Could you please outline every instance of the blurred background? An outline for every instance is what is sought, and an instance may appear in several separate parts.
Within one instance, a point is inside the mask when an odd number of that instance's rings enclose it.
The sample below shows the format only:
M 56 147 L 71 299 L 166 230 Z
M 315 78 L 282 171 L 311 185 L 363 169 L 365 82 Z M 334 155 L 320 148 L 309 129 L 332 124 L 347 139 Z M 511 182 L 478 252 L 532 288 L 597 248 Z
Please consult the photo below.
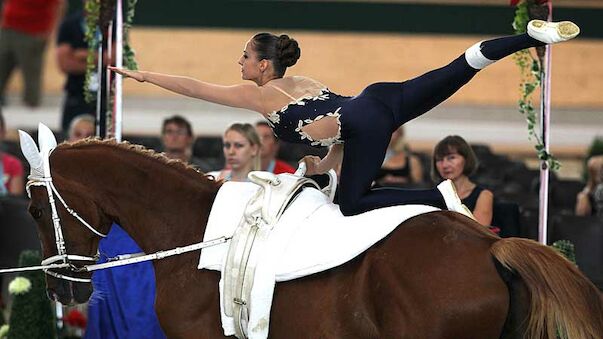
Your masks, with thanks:
M 140 69 L 189 76 L 221 84 L 233 84 L 241 81 L 239 67 L 236 63 L 247 39 L 258 31 L 284 32 L 299 40 L 303 57 L 287 74 L 310 76 L 326 84 L 334 91 L 353 96 L 367 85 L 377 81 L 399 81 L 413 77 L 446 63 L 477 41 L 514 32 L 511 26 L 515 9 L 504 0 L 382 1 L 215 1 L 211 2 L 143 0 L 137 4 L 131 40 Z M 603 2 L 595 0 L 554 1 L 553 18 L 574 20 L 580 24 L 583 33 L 577 40 L 553 46 L 551 148 L 554 153 L 569 160 L 560 172 L 565 176 L 578 177 L 575 161 L 580 159 L 603 126 L 602 65 L 597 61 L 603 50 L 603 26 L 597 23 L 603 12 Z M 459 134 L 474 143 L 485 143 L 494 150 L 528 161 L 533 155 L 532 143 L 528 141 L 524 117 L 517 113 L 520 74 L 513 58 L 507 58 L 490 67 L 445 103 L 428 114 L 407 124 L 407 137 L 416 151 L 430 151 L 436 141 L 449 134 Z M 219 137 L 231 121 L 257 121 L 256 115 L 177 96 L 152 86 L 124 81 L 124 134 L 150 136 L 157 135 L 164 117 L 171 114 L 181 114 L 191 120 L 196 135 Z M 32 129 L 40 120 L 55 130 L 59 129 L 62 95 L 65 76 L 58 70 L 53 40 L 45 54 L 42 105 L 34 110 L 20 104 L 21 78 L 15 73 L 8 86 L 7 103 L 3 108 L 8 128 Z M 81 1 L 68 1 L 68 12 L 81 9 Z
M 370 83 L 382 81 L 402 81 L 446 64 L 479 40 L 513 34 L 512 24 L 516 8 L 507 0 L 349 0 L 309 1 L 261 0 L 257 1 L 139 0 L 130 39 L 140 70 L 184 75 L 214 83 L 227 85 L 241 82 L 238 61 L 247 39 L 258 32 L 286 33 L 298 40 L 303 55 L 296 65 L 287 71 L 287 75 L 304 75 L 318 80 L 340 94 L 355 95 Z M 500 228 L 500 235 L 537 238 L 539 167 L 533 140 L 529 140 L 526 118 L 518 112 L 521 73 L 512 56 L 490 66 L 445 103 L 405 125 L 405 149 L 420 160 L 423 180 L 408 187 L 430 187 L 431 156 L 435 143 L 449 135 L 460 135 L 472 145 L 480 164 L 472 180 L 493 192 L 495 196 L 493 225 Z M 586 163 L 591 156 L 603 153 L 603 65 L 600 61 L 603 51 L 603 0 L 553 0 L 553 19 L 572 20 L 582 28 L 578 39 L 552 46 L 552 95 L 550 149 L 562 163 L 561 169 L 551 175 L 549 241 L 568 240 L 574 245 L 578 264 L 591 280 L 603 289 L 603 221 L 594 209 L 577 213 L 577 196 L 591 184 Z M 161 151 L 163 120 L 176 114 L 190 121 L 193 132 L 192 155 L 209 161 L 217 171 L 224 166 L 221 136 L 232 122 L 256 123 L 260 118 L 256 113 L 212 104 L 179 96 L 153 86 L 126 79 L 124 83 L 124 139 Z M 7 83 L 2 106 L 6 129 L 3 150 L 21 159 L 16 129 L 35 131 L 39 122 L 46 124 L 64 141 L 68 132 L 61 127 L 61 120 L 66 76 L 58 65 L 57 35 L 60 22 L 82 8 L 82 0 L 63 1 L 64 9 L 49 37 L 43 57 L 41 100 L 37 105 L 25 104 L 22 99 L 24 84 L 18 68 Z M 27 200 L 21 195 L 0 198 L 0 267 L 15 266 L 20 249 L 37 247 L 33 223 L 26 210 Z M 294 166 L 305 153 L 324 154 L 301 146 L 282 143 L 277 157 Z M 603 161 L 595 164 L 590 179 L 602 181 Z M 533 98 L 536 108 L 539 100 L 537 93 Z

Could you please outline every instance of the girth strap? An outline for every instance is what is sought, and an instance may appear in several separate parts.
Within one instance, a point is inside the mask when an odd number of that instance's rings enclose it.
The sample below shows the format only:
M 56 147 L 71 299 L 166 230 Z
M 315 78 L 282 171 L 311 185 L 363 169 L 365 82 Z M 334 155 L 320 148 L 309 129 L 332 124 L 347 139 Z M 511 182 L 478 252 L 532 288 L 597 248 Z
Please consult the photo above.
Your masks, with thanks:
M 249 179 L 260 186 L 258 192 L 252 197 L 248 203 L 241 221 L 234 234 L 230 244 L 224 274 L 224 308 L 226 315 L 233 317 L 235 321 L 235 329 L 237 338 L 247 338 L 247 327 L 249 316 L 249 301 L 258 259 L 273 228 L 279 220 L 285 210 L 305 186 L 320 189 L 317 183 L 310 179 L 289 174 L 281 174 L 277 175 L 267 172 L 254 171 L 249 174 Z

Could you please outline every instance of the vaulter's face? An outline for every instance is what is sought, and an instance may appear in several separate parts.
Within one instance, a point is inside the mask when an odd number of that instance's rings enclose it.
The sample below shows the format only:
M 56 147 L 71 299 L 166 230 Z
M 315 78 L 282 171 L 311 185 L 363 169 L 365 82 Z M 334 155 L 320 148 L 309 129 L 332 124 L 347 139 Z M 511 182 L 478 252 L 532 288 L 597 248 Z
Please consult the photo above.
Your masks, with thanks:
M 252 41 L 251 40 L 246 43 L 244 48 L 243 53 L 237 63 L 241 66 L 242 80 L 252 80 L 260 78 L 262 72 L 260 68 L 260 60 L 258 60 L 257 54 L 253 47 Z

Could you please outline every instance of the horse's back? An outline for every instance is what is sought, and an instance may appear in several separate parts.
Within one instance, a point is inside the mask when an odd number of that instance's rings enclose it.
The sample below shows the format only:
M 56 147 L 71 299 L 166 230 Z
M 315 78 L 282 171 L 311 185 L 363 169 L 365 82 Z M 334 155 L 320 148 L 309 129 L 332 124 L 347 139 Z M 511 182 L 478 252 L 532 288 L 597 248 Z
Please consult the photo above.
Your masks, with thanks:
M 301 279 L 277 285 L 271 321 L 271 337 L 354 338 L 498 338 L 506 318 L 508 303 L 507 289 L 497 272 L 489 250 L 496 238 L 478 230 L 468 218 L 450 212 L 436 212 L 418 216 L 403 223 L 392 234 L 352 261 L 337 268 Z M 296 314 L 296 319 L 285 321 L 292 314 Z

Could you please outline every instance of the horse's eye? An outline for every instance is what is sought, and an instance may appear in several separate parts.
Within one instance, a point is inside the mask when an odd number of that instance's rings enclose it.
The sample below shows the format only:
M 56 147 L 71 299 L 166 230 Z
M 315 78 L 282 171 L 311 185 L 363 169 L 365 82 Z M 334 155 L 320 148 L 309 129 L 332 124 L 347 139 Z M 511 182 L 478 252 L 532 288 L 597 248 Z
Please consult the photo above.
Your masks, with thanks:
M 38 219 L 42 217 L 42 210 L 37 208 L 32 207 L 31 209 L 30 207 L 30 214 L 35 218 L 33 219 Z

